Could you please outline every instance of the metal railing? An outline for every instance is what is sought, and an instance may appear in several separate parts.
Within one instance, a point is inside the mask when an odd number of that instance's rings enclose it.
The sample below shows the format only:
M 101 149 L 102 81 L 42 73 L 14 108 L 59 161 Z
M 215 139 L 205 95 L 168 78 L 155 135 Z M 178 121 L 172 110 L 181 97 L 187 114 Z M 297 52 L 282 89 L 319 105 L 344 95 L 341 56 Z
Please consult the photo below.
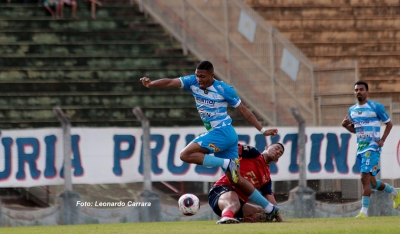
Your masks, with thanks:
M 336 71 L 336 78 L 333 82 L 332 90 L 338 90 L 343 91 L 343 89 L 335 89 L 335 85 L 347 86 L 349 91 L 357 78 L 357 67 L 356 63 L 345 64 L 344 67 L 337 63 L 323 66 L 317 66 L 311 61 L 295 46 L 286 39 L 283 35 L 243 2 L 239 0 L 136 0 L 142 10 L 148 13 L 169 31 L 182 45 L 184 53 L 189 51 L 202 60 L 210 60 L 214 65 L 217 77 L 233 86 L 246 104 L 269 124 L 279 126 L 296 126 L 296 122 L 291 115 L 290 107 L 295 106 L 302 115 L 308 125 L 320 125 L 316 102 L 319 85 L 323 85 L 332 75 L 332 71 Z M 297 75 L 294 79 L 281 69 L 284 53 L 289 53 L 299 62 Z M 243 30 L 239 30 L 239 24 L 244 16 L 253 25 L 254 33 L 243 33 Z

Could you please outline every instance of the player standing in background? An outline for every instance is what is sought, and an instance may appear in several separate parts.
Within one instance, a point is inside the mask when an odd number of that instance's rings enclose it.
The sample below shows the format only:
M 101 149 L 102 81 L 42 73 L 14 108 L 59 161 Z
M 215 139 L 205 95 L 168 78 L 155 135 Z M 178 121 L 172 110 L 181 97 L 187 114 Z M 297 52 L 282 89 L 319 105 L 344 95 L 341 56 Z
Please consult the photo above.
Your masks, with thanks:
M 239 223 L 239 218 L 243 219 L 244 222 L 272 222 L 274 218 L 280 223 L 282 220 L 279 213 L 271 215 L 265 213 L 262 207 L 247 203 L 249 198 L 238 189 L 231 185 L 225 174 L 213 185 L 209 192 L 208 201 L 215 214 L 216 214 L 222 218 L 216 224 L 224 224 Z M 238 149 L 240 161 L 240 175 L 253 184 L 255 188 L 259 190 L 266 199 L 273 204 L 277 205 L 272 189 L 272 183 L 270 175 L 270 162 L 277 162 L 284 152 L 284 146 L 279 143 L 270 145 L 262 154 L 255 147 L 239 144 Z
M 368 84 L 363 81 L 357 81 L 355 85 L 354 93 L 358 101 L 358 103 L 350 107 L 347 114 L 342 122 L 342 126 L 346 128 L 349 132 L 357 134 L 357 162 L 360 169 L 362 186 L 363 190 L 362 194 L 362 207 L 360 213 L 355 217 L 359 218 L 368 217 L 368 210 L 370 203 L 371 190 L 377 190 L 392 194 L 393 196 L 394 205 L 395 210 L 400 204 L 400 200 L 399 189 L 394 188 L 388 184 L 382 182 L 375 177 L 380 170 L 379 164 L 381 149 L 392 128 L 392 123 L 382 104 L 369 100 L 368 99 Z M 386 127 L 382 137 L 380 137 L 380 121 L 386 124 Z
M 241 101 L 233 87 L 229 86 L 225 83 L 214 78 L 214 69 L 212 63 L 208 61 L 201 61 L 197 67 L 194 74 L 177 78 L 164 78 L 153 81 L 146 77 L 140 79 L 143 85 L 148 88 L 183 88 L 191 92 L 194 97 L 199 114 L 204 125 L 208 132 L 202 134 L 196 138 L 183 149 L 180 154 L 180 159 L 185 162 L 192 163 L 209 167 L 221 167 L 233 184 L 246 194 L 250 200 L 264 208 L 267 213 L 275 213 L 279 212 L 279 208 L 272 205 L 254 188 L 251 183 L 244 179 L 240 179 L 240 175 L 238 172 L 239 165 L 238 152 L 238 136 L 232 124 L 232 120 L 227 111 L 228 104 L 236 108 L 247 121 L 257 129 L 265 136 L 276 136 L 278 129 L 267 129 L 261 125 L 254 115 Z

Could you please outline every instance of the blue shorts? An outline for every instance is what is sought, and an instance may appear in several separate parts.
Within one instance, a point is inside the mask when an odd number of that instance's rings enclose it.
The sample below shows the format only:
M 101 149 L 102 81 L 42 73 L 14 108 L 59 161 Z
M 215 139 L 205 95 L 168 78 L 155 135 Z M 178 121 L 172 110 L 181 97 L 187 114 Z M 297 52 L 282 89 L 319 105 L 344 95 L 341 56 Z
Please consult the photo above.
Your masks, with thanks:
M 199 143 L 201 147 L 207 149 L 217 157 L 221 158 L 228 159 L 238 158 L 238 136 L 235 130 L 232 125 L 228 125 L 220 128 L 215 128 L 209 132 L 203 133 L 193 140 L 193 142 Z
M 208 196 L 208 201 L 211 208 L 213 209 L 214 213 L 221 217 L 222 216 L 222 212 L 219 207 L 218 204 L 219 197 L 223 194 L 227 192 L 232 191 L 232 188 L 224 186 L 213 186 L 210 190 Z M 238 218 L 243 218 L 243 212 L 242 207 L 245 203 L 241 200 L 239 199 L 241 206 L 240 210 L 235 214 L 235 217 Z
M 379 167 L 380 153 L 379 151 L 367 151 L 357 155 L 357 163 L 360 169 L 360 172 L 365 173 L 370 173 L 374 176 L 375 176 L 379 173 L 380 169 Z

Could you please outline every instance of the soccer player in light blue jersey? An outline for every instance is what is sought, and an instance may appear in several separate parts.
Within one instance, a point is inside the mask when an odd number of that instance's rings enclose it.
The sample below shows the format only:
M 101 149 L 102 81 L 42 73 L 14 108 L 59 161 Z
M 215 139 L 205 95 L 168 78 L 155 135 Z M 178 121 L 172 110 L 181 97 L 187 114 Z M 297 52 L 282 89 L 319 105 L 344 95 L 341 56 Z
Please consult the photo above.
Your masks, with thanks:
M 346 128 L 350 133 L 355 133 L 357 137 L 357 163 L 360 169 L 362 186 L 363 190 L 362 195 L 362 209 L 356 217 L 361 218 L 368 216 L 368 211 L 372 189 L 382 191 L 393 195 L 393 206 L 396 210 L 400 205 L 400 200 L 399 189 L 394 188 L 388 184 L 382 182 L 375 177 L 380 170 L 379 165 L 380 153 L 386 139 L 392 128 L 392 123 L 388 114 L 382 104 L 369 100 L 368 99 L 368 84 L 363 81 L 357 81 L 355 85 L 354 93 L 358 101 L 358 103 L 350 107 L 347 114 L 342 122 L 342 126 Z M 380 134 L 380 121 L 381 121 L 387 125 L 381 138 Z
M 254 187 L 250 182 L 240 176 L 239 170 L 238 147 L 238 136 L 232 125 L 232 120 L 227 111 L 228 104 L 235 107 L 247 121 L 257 129 L 265 136 L 276 136 L 278 129 L 267 129 L 261 125 L 254 115 L 241 101 L 234 88 L 221 81 L 214 79 L 214 69 L 212 63 L 208 61 L 201 61 L 197 67 L 194 74 L 177 78 L 164 78 L 153 81 L 146 77 L 140 79 L 143 85 L 148 88 L 173 88 L 171 87 L 183 88 L 191 92 L 195 100 L 197 110 L 204 125 L 208 132 L 202 134 L 195 139 L 184 148 L 180 154 L 180 159 L 185 162 L 192 163 L 209 167 L 221 167 L 233 185 L 242 191 L 250 200 L 264 208 L 267 213 L 279 213 L 279 208 L 268 202 Z M 214 154 L 215 156 L 209 155 Z

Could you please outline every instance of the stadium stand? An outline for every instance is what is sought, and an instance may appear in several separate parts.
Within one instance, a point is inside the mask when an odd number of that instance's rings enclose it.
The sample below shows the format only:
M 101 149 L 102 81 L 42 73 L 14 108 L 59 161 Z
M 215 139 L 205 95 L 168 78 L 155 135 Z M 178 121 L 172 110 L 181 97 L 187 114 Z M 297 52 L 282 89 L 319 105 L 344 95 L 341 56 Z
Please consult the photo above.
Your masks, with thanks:
M 316 63 L 335 62 L 349 60 L 358 60 L 359 79 L 367 81 L 370 85 L 371 99 L 380 99 L 391 113 L 394 124 L 400 124 L 400 91 L 399 66 L 398 25 L 400 21 L 399 1 L 351 1 L 341 0 L 337 1 L 329 0 L 318 1 L 314 0 L 305 0 L 295 1 L 285 0 L 281 1 L 265 0 L 244 0 L 268 22 L 272 24 L 305 54 L 309 58 Z M 327 97 L 326 105 L 331 105 L 325 115 L 332 115 L 337 106 L 331 104 L 329 99 L 336 99 L 347 105 L 352 102 L 344 101 L 340 95 L 332 97 Z
M 0 129 L 36 128 L 47 127 L 61 127 L 52 109 L 56 106 L 60 106 L 70 120 L 73 127 L 141 126 L 132 112 L 133 107 L 139 105 L 153 126 L 201 126 L 201 122 L 194 108 L 193 98 L 190 93 L 179 89 L 163 90 L 148 90 L 141 85 L 139 78 L 146 75 L 151 78 L 172 77 L 194 73 L 194 69 L 198 62 L 197 58 L 190 55 L 183 55 L 181 46 L 157 23 L 140 12 L 137 5 L 130 6 L 130 0 L 102 0 L 104 6 L 97 9 L 96 20 L 91 19 L 90 10 L 82 0 L 78 0 L 77 19 L 70 19 L 70 7 L 64 8 L 64 19 L 58 20 L 52 19 L 43 7 L 38 7 L 35 3 L 23 5 L 23 0 L 16 0 L 9 4 L 0 4 L 0 60 L 1 64 L 0 75 Z M 63 191 L 63 186 L 51 186 L 26 189 L 4 189 L 3 203 L 10 205 L 36 206 L 41 207 L 55 203 L 59 193 Z M 115 185 L 113 190 L 102 189 L 101 195 L 105 197 L 117 191 L 136 191 L 130 189 L 133 185 Z M 110 186 L 104 185 L 83 186 L 74 184 L 74 190 L 79 191 L 86 199 L 91 199 L 82 191 Z M 231 107 L 230 114 L 234 116 L 235 125 L 248 126 L 247 122 Z M 165 185 L 155 184 L 159 188 L 165 190 Z
M 174 123 L 181 125 L 194 125 L 199 123 L 197 113 L 193 112 L 193 101 L 191 95 L 181 90 L 167 90 L 149 91 L 140 84 L 139 77 L 146 76 L 155 78 L 168 77 L 175 77 L 193 72 L 198 60 L 192 56 L 184 56 L 180 47 L 161 27 L 140 13 L 137 6 L 129 6 L 129 1 L 104 1 L 104 6 L 98 9 L 96 21 L 90 18 L 90 11 L 82 1 L 78 1 L 77 20 L 70 19 L 70 8 L 64 8 L 64 19 L 60 20 L 51 19 L 44 9 L 33 4 L 24 5 L 22 1 L 14 1 L 10 4 L 5 4 L 1 7 L 0 46 L 1 55 L 0 88 L 0 129 L 28 128 L 61 126 L 52 110 L 53 106 L 61 106 L 73 126 L 140 126 L 132 112 L 133 107 L 140 105 L 153 126 L 170 126 Z

